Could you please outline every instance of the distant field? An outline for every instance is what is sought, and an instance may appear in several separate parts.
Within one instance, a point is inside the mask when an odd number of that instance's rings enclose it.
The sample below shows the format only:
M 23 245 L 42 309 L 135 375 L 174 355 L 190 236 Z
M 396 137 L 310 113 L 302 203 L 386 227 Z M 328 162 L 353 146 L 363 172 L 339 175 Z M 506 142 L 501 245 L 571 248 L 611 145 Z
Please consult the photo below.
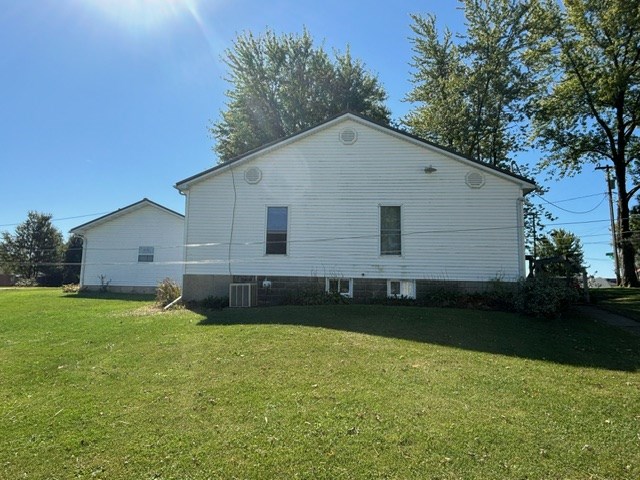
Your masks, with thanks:
M 504 313 L 406 307 L 363 306 L 279 307 L 198 313 L 185 310 L 157 313 L 149 299 L 114 295 L 102 297 L 66 296 L 56 289 L 0 290 L 0 479 L 246 479 L 428 479 L 639 479 L 640 471 L 640 339 L 582 318 L 553 321 L 534 320 Z
M 592 296 L 597 306 L 626 316 L 640 322 L 640 289 L 636 288 L 610 288 L 608 289 L 596 289 L 592 290 Z

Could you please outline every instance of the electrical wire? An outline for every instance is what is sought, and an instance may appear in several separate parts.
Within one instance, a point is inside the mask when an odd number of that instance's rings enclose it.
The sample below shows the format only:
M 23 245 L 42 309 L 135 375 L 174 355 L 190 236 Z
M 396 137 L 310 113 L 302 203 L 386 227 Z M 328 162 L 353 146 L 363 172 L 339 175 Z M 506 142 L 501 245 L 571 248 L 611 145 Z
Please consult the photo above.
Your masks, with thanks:
M 111 212 L 100 212 L 96 213 L 86 214 L 75 216 L 59 218 L 55 217 L 51 217 L 52 222 L 53 221 L 59 221 L 75 219 L 88 217 L 95 216 L 104 215 Z M 18 223 L 0 224 L 0 227 L 17 226 L 24 222 L 20 222 Z
M 558 209 L 568 213 L 575 214 L 587 214 L 592 212 L 599 208 L 602 204 L 606 198 L 606 193 L 600 194 L 598 195 L 602 195 L 602 198 L 598 204 L 594 207 L 588 210 L 584 211 L 577 211 L 571 210 L 561 207 L 555 203 L 550 201 L 546 199 L 540 195 L 534 193 L 535 196 L 539 198 L 544 202 Z M 564 200 L 567 201 L 569 200 Z

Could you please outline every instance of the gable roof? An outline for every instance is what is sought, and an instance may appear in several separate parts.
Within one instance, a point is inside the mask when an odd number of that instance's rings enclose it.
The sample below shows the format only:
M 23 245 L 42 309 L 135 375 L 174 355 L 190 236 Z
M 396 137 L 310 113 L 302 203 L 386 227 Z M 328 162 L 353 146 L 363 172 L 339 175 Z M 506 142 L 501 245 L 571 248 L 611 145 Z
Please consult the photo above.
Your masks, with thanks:
M 479 168 L 485 169 L 497 175 L 506 177 L 523 184 L 522 187 L 526 194 L 536 189 L 535 181 L 505 169 L 491 165 L 461 154 L 451 149 L 393 127 L 376 122 L 360 114 L 352 112 L 344 112 L 334 116 L 323 122 L 286 137 L 273 141 L 235 157 L 227 161 L 177 182 L 173 187 L 182 192 L 188 190 L 191 185 L 226 171 L 234 165 L 243 163 L 260 155 L 284 146 L 344 121 L 351 120 L 391 134 L 427 148 L 439 151 L 448 156 L 464 162 L 468 162 Z
M 80 225 L 71 229 L 69 233 L 76 234 L 81 234 L 90 229 L 119 217 L 133 212 L 146 206 L 150 206 L 183 219 L 184 219 L 184 215 L 183 215 L 146 198 L 143 199 L 130 205 L 121 208 L 115 211 Z

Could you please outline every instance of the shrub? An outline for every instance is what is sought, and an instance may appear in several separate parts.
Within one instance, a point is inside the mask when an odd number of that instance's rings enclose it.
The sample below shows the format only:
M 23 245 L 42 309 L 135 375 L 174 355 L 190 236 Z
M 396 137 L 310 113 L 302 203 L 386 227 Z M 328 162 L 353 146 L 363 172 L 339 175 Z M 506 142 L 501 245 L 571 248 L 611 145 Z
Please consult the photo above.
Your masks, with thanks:
M 541 275 L 541 276 L 530 278 L 520 281 L 515 303 L 517 310 L 521 313 L 532 316 L 547 318 L 555 318 L 559 316 L 569 308 L 580 300 L 580 289 L 575 285 L 569 283 L 564 279 Z
M 431 307 L 464 307 L 465 300 L 463 295 L 453 286 L 437 286 L 439 287 L 430 288 L 420 299 L 420 301 L 423 305 Z
M 344 296 L 337 293 L 329 293 L 319 287 L 302 287 L 290 293 L 284 298 L 282 303 L 288 305 L 310 306 L 317 305 L 351 304 L 350 298 Z
M 229 296 L 222 296 L 218 297 L 210 296 L 198 303 L 202 308 L 211 309 L 221 309 L 225 308 L 229 306 Z
M 15 285 L 17 287 L 33 287 L 38 286 L 38 284 L 36 280 L 31 278 L 20 278 L 16 280 Z
M 62 285 L 62 289 L 64 293 L 78 293 L 80 290 L 80 286 L 81 285 L 72 283 L 70 284 L 64 284 Z
M 156 288 L 156 303 L 162 307 L 166 306 L 172 302 L 176 299 L 181 296 L 181 291 L 180 287 L 176 282 L 169 278 L 165 278 Z
M 108 291 L 110 283 L 111 283 L 111 279 L 107 279 L 106 275 L 102 274 L 97 276 L 99 277 L 100 283 L 99 292 L 104 293 Z

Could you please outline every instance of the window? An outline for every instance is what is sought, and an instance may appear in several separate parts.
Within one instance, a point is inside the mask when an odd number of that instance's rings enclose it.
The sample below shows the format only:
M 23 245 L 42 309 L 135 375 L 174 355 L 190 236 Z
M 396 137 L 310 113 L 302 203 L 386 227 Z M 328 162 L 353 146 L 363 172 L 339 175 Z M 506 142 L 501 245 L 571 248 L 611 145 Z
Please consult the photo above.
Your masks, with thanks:
M 380 255 L 401 255 L 401 206 L 380 206 Z
M 326 292 L 334 294 L 339 294 L 348 297 L 352 297 L 353 279 L 347 278 L 326 278 Z
M 138 262 L 153 262 L 154 260 L 154 247 L 152 246 L 140 246 L 138 252 Z
M 415 281 L 411 280 L 387 280 L 387 297 L 400 298 L 400 297 L 407 298 L 416 298 L 415 289 Z
M 288 207 L 267 207 L 267 221 L 266 244 L 266 254 L 287 255 L 287 238 L 288 216 Z

